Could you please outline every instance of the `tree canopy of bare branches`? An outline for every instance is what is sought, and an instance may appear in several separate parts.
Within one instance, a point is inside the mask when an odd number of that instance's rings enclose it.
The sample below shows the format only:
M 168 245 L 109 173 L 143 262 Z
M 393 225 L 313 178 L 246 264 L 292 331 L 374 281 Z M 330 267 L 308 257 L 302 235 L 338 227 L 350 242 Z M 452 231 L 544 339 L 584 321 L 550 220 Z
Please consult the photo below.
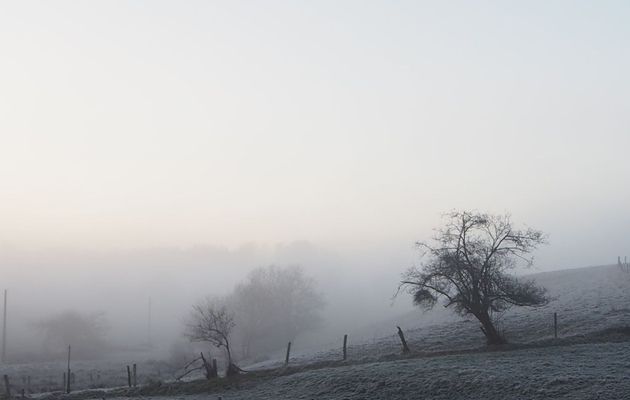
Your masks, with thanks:
M 546 241 L 545 235 L 540 231 L 529 228 L 523 230 L 515 229 L 508 215 L 492 215 L 468 211 L 454 211 L 445 215 L 447 222 L 442 228 L 436 230 L 436 234 L 431 243 L 420 242 L 416 244 L 423 253 L 424 262 L 418 267 L 413 267 L 404 273 L 398 290 L 405 290 L 413 295 L 413 300 L 416 305 L 430 309 L 442 298 L 446 307 L 452 307 L 460 315 L 472 315 L 479 320 L 488 344 L 505 344 L 505 338 L 496 328 L 493 313 L 504 311 L 513 306 L 541 306 L 548 302 L 545 289 L 538 286 L 532 280 L 520 280 L 507 272 L 520 264 L 529 267 L 534 263 L 530 253 Z
M 218 348 L 223 348 L 226 353 L 228 361 L 228 371 L 233 365 L 230 344 L 230 335 L 235 326 L 234 317 L 233 313 L 229 311 L 227 307 L 221 300 L 208 298 L 194 305 L 187 326 L 186 335 L 191 341 L 202 342 L 206 342 Z

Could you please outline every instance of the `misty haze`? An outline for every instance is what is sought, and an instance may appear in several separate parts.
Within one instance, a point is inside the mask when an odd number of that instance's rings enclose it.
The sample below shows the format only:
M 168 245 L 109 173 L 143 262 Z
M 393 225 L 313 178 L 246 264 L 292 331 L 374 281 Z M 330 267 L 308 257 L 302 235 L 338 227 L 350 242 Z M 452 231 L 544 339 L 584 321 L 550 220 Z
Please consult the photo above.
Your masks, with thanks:
M 186 400 L 297 399 L 630 399 L 630 206 L 630 78 L 630 3 L 619 1 L 442 2 L 438 1 L 113 1 L 26 1 L 0 3 L 0 295 L 2 318 L 0 358 L 0 398 L 53 400 L 126 399 Z

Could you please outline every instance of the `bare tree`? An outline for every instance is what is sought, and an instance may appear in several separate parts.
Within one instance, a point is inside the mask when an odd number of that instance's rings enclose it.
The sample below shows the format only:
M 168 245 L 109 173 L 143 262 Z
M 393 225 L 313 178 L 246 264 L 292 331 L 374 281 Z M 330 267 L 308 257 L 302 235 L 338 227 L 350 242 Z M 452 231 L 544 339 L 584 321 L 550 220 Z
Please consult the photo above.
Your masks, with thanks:
M 187 325 L 186 335 L 192 342 L 206 342 L 218 348 L 223 348 L 226 353 L 228 366 L 227 371 L 227 375 L 237 374 L 240 369 L 233 363 L 230 345 L 230 335 L 235 325 L 233 313 L 229 311 L 227 307 L 221 300 L 208 298 L 194 305 L 191 314 L 190 319 Z
M 467 211 L 454 211 L 446 214 L 447 222 L 443 228 L 437 230 L 432 244 L 421 242 L 417 243 L 427 260 L 419 267 L 411 267 L 404 275 L 398 290 L 403 289 L 411 293 L 415 304 L 430 309 L 436 304 L 439 298 L 445 299 L 444 307 L 453 307 L 456 312 L 462 315 L 472 315 L 479 320 L 488 344 L 501 344 L 507 342 L 496 328 L 493 313 L 504 311 L 513 306 L 541 306 L 548 302 L 545 289 L 536 285 L 533 281 L 522 281 L 507 273 L 521 262 L 528 267 L 532 265 L 534 259 L 528 256 L 538 246 L 545 243 L 545 235 L 540 231 L 531 229 L 519 230 L 514 228 L 508 215 L 492 215 Z

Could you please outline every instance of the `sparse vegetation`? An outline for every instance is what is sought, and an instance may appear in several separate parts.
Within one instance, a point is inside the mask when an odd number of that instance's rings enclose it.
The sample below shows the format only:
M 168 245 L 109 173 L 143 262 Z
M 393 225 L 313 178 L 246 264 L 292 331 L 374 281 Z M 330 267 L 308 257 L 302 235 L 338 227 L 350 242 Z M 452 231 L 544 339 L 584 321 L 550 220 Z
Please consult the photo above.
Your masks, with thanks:
M 234 314 L 229 310 L 222 299 L 214 299 L 208 298 L 194 305 L 187 326 L 186 335 L 192 342 L 206 342 L 220 349 L 224 349 L 227 360 L 227 366 L 226 375 L 230 376 L 238 373 L 239 369 L 233 362 L 230 341 L 230 336 L 235 325 L 234 318 Z

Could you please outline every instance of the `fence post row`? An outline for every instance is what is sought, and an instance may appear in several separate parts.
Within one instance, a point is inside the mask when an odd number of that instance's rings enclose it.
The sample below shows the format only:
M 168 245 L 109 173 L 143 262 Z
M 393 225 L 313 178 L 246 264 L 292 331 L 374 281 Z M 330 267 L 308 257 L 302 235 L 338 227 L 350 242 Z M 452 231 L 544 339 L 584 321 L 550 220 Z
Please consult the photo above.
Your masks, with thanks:
M 74 380 L 74 375 L 71 371 L 70 366 L 71 346 L 68 346 L 68 357 L 67 372 L 63 372 L 63 381 L 66 393 L 71 393 L 71 384 Z M 137 364 L 133 363 L 132 367 L 126 364 L 128 387 L 137 387 Z M 218 375 L 217 360 L 213 358 L 210 365 L 201 352 L 201 358 L 205 367 L 207 374 L 215 377 Z M 401 327 L 397 325 L 397 333 L 400 339 L 403 353 L 409 353 L 410 349 L 408 345 Z M 25 393 L 31 393 L 31 375 L 22 378 L 24 388 L 22 388 L 22 397 L 25 397 Z M 5 374 L 3 376 L 6 399 L 11 399 L 11 390 L 9 376 Z M 347 360 L 347 350 L 348 334 L 344 334 L 343 339 L 343 361 Z M 554 333 L 554 338 L 558 339 L 558 317 L 556 311 L 553 315 Z M 292 343 L 289 341 L 287 345 L 285 360 L 285 366 L 289 364 Z M 94 381 L 94 376 L 91 371 L 88 376 L 92 384 Z M 98 370 L 96 379 L 100 381 L 100 373 Z M 627 261 L 622 264 L 619 256 L 619 265 L 627 265 Z

